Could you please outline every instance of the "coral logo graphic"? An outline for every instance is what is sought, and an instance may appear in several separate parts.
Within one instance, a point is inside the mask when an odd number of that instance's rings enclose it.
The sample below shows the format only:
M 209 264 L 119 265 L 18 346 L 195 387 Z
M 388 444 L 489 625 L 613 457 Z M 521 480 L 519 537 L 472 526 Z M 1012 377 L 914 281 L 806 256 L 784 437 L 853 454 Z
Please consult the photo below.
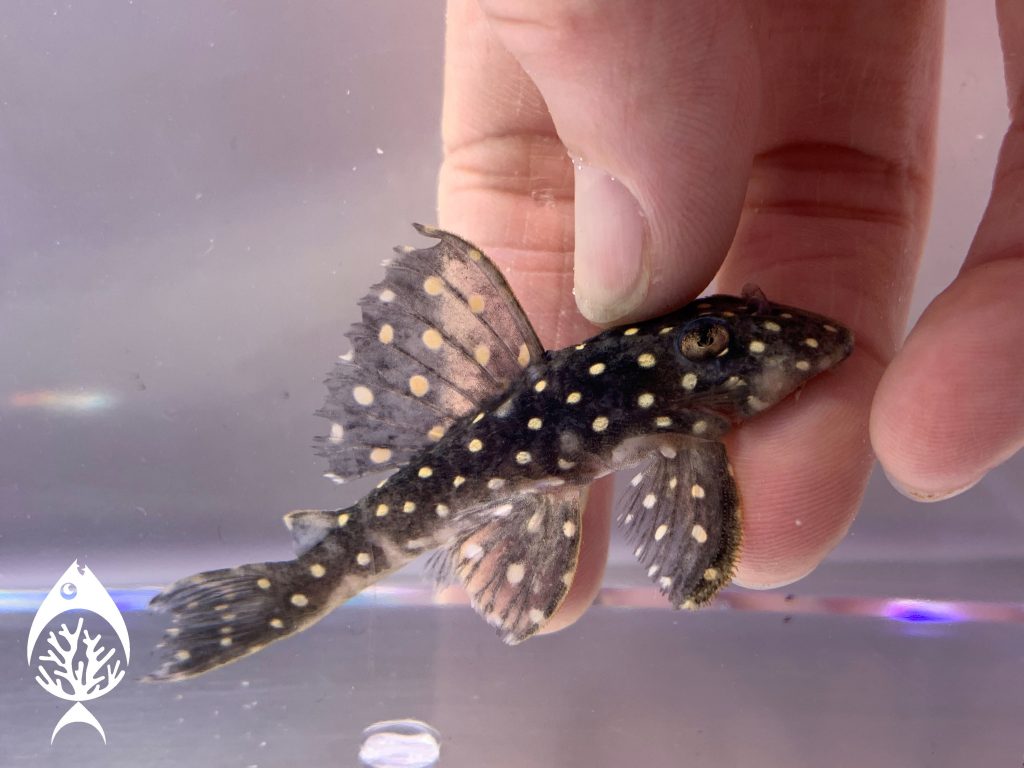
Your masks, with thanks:
M 51 631 L 47 634 L 45 652 L 36 656 L 38 674 L 35 679 L 46 691 L 59 698 L 75 703 L 56 724 L 51 735 L 51 745 L 60 729 L 72 723 L 83 723 L 94 727 L 106 743 L 105 732 L 97 719 L 82 703 L 107 694 L 123 679 L 125 672 L 121 665 L 122 656 L 126 668 L 129 661 L 130 643 L 124 620 L 111 597 L 87 566 L 80 566 L 76 560 L 56 582 L 43 601 L 34 618 L 27 641 L 27 658 L 29 666 L 33 666 L 33 652 L 41 634 L 53 620 L 65 613 L 73 613 L 57 632 Z M 104 620 L 120 646 L 120 652 L 99 632 L 90 632 L 89 627 L 98 625 L 97 617 Z

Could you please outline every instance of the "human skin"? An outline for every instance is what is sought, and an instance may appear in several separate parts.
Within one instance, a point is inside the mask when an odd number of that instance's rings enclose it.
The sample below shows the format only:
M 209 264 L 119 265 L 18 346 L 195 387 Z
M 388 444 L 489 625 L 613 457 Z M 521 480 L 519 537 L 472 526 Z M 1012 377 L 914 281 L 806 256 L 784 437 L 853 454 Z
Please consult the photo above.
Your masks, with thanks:
M 832 316 L 856 331 L 857 351 L 840 368 L 805 387 L 797 403 L 785 402 L 731 434 L 727 442 L 743 500 L 745 540 L 735 581 L 758 589 L 781 585 L 808 574 L 845 534 L 859 505 L 874 456 L 900 491 L 921 501 L 946 498 L 969 487 L 1020 448 L 1024 434 L 1024 398 L 1019 397 L 1024 314 L 1016 309 L 1024 284 L 1024 4 L 997 2 L 1012 121 L 1000 153 L 992 196 L 959 276 L 929 307 L 902 345 L 909 297 L 922 253 L 934 174 L 937 94 L 941 68 L 943 3 L 866 0 L 707 3 L 697 0 L 449 0 L 439 213 L 440 225 L 477 243 L 501 266 L 546 347 L 562 347 L 590 335 L 601 326 L 660 314 L 692 300 L 715 277 L 717 290 L 734 293 L 746 282 L 758 283 L 770 299 Z M 566 603 L 545 629 L 557 629 L 577 619 L 596 594 L 605 561 L 610 523 L 610 485 L 605 479 L 589 496 L 578 575 Z

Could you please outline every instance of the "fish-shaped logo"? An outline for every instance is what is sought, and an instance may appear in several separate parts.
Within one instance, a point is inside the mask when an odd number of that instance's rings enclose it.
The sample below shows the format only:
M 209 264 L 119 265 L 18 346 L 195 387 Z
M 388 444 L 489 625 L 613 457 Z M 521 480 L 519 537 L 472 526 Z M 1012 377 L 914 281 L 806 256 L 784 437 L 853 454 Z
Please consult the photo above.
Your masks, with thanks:
M 75 560 L 46 595 L 34 618 L 27 640 L 27 663 L 33 665 L 33 653 L 41 634 L 54 619 L 68 612 L 76 613 L 56 632 L 50 631 L 46 638 L 46 651 L 34 657 L 38 674 L 35 679 L 44 690 L 59 698 L 75 703 L 56 724 L 51 735 L 51 745 L 60 729 L 74 722 L 87 724 L 95 728 L 106 743 L 105 732 L 98 720 L 82 703 L 107 694 L 123 679 L 130 657 L 130 639 L 122 616 L 112 598 L 89 568 Z M 90 613 L 99 616 L 112 628 L 121 648 L 121 654 L 98 632 L 89 632 Z M 122 654 L 125 667 L 120 666 Z
M 619 469 L 636 468 L 618 520 L 648 576 L 675 608 L 695 608 L 707 603 L 732 577 L 740 549 L 742 504 L 722 438 L 732 427 L 777 404 L 810 379 L 836 366 L 853 351 L 853 333 L 829 318 L 771 302 L 753 285 L 741 294 L 703 297 L 667 315 L 607 330 L 580 344 L 546 351 L 499 269 L 475 246 L 452 234 L 419 225 L 418 231 L 439 241 L 427 249 L 401 248 L 379 283 L 361 300 L 362 319 L 347 332 L 353 346 L 327 377 L 327 399 L 320 413 L 331 425 L 318 444 L 335 482 L 375 473 L 391 473 L 356 504 L 335 510 L 298 510 L 284 516 L 297 550 L 293 560 L 249 564 L 192 575 L 168 587 L 151 605 L 174 616 L 164 640 L 165 662 L 149 679 L 182 679 L 228 663 L 305 628 L 371 584 L 428 551 L 437 550 L 432 563 L 439 580 L 456 579 L 466 587 L 474 608 L 512 645 L 535 635 L 561 606 L 576 575 L 583 529 L 582 512 L 590 482 Z

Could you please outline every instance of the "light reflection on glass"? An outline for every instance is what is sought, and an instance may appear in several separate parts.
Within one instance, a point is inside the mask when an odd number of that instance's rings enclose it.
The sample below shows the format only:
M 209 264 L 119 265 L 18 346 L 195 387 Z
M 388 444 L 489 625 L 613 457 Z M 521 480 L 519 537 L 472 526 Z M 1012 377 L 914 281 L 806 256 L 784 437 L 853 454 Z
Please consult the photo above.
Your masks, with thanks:
M 83 390 L 72 391 L 64 390 L 47 390 L 16 392 L 9 396 L 8 403 L 11 407 L 18 408 L 45 410 L 59 412 L 90 412 L 112 407 L 115 401 L 111 395 L 102 392 Z
M 946 602 L 918 600 L 892 600 L 887 603 L 885 613 L 886 617 L 896 621 L 911 623 L 952 623 L 961 621 L 965 618 L 961 611 L 954 605 Z

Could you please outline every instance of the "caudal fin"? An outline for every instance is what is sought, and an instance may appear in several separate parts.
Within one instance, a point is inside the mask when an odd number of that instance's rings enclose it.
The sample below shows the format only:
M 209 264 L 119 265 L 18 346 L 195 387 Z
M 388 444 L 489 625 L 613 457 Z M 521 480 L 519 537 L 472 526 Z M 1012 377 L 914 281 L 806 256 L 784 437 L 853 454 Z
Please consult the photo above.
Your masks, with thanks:
M 176 582 L 154 598 L 149 607 L 173 614 L 173 623 L 160 646 L 164 658 L 162 666 L 144 679 L 148 681 L 178 680 L 193 676 L 243 657 L 314 623 L 333 607 L 331 596 L 332 584 L 300 560 L 258 563 L 196 574 Z

